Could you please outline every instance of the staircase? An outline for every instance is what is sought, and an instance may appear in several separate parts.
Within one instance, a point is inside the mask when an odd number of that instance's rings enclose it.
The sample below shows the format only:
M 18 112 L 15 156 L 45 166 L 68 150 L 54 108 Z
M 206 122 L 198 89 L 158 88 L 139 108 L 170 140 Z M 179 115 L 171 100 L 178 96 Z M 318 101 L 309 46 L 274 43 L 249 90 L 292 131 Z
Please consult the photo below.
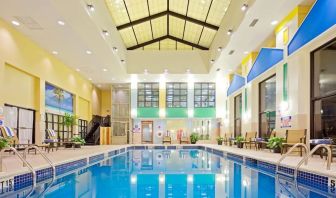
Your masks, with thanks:
M 103 116 L 94 115 L 92 120 L 89 123 L 88 128 L 88 132 L 85 137 L 86 145 L 99 145 L 100 139 L 100 127 L 107 127 L 111 126 L 111 120 L 110 116 L 102 117 Z

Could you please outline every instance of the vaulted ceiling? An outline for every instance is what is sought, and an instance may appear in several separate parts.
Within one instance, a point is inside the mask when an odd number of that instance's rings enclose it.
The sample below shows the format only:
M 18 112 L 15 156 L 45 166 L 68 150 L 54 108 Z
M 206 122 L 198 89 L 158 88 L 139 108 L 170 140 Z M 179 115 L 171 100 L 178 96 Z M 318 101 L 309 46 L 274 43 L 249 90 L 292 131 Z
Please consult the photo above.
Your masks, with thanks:
M 149 50 L 191 50 L 195 49 L 204 50 L 209 50 L 225 14 L 230 4 L 231 0 L 105 0 L 111 15 L 123 40 L 125 45 L 128 50 L 140 49 Z

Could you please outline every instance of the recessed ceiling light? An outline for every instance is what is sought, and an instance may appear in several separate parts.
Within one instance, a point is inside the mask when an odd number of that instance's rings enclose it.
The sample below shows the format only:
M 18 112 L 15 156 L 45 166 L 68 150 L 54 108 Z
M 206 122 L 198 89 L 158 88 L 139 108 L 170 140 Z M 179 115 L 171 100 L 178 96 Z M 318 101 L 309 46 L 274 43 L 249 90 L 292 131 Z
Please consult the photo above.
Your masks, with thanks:
M 217 49 L 219 52 L 222 51 L 222 47 L 218 47 L 220 48 Z
M 212 64 L 216 61 L 212 59 L 213 60 L 210 60 L 211 65 Z
M 56 51 L 52 51 L 52 54 L 57 55 L 59 53 Z
M 66 25 L 65 24 L 65 22 L 60 20 L 56 22 L 58 23 L 58 24 L 62 26 Z
M 278 21 L 275 20 L 271 22 L 271 25 L 275 25 L 278 24 Z
M 104 72 L 108 71 L 105 67 L 103 70 Z
M 98 87 L 102 87 L 102 85 L 98 84 Z
M 113 52 L 118 52 L 118 48 L 116 47 L 114 47 L 112 48 Z
M 247 51 L 245 51 L 244 54 L 246 54 L 246 55 L 250 53 Z
M 216 71 L 219 72 L 220 70 L 220 68 L 217 68 Z
M 79 72 L 81 70 L 78 68 L 76 68 L 76 71 Z
M 230 35 L 234 32 L 232 31 L 234 30 L 230 29 L 227 31 L 227 35 Z
M 248 7 L 248 4 L 243 4 L 243 6 L 241 8 L 242 11 L 246 11 Z
M 86 50 L 86 54 L 90 54 L 88 55 L 92 54 L 92 51 L 88 50 Z
M 148 70 L 146 69 L 144 69 L 144 74 L 148 75 L 146 74 L 148 74 Z
M 13 20 L 12 23 L 13 25 L 18 26 L 21 24 L 17 21 Z
M 102 32 L 105 36 L 109 36 L 109 32 L 107 30 L 103 30 Z
M 188 74 L 192 71 L 189 69 L 187 69 L 186 72 Z
M 87 79 L 90 81 L 92 81 L 92 78 Z
M 168 69 L 164 69 L 164 74 L 168 74 Z
M 87 4 L 87 9 L 92 12 L 95 11 L 95 7 L 91 4 Z

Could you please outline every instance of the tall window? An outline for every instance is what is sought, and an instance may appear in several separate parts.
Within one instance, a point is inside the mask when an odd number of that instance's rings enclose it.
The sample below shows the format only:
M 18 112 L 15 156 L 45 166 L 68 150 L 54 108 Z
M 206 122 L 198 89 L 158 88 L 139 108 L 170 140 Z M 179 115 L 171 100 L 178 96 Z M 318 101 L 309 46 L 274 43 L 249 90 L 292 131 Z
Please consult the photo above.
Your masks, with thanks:
M 234 131 L 235 137 L 241 135 L 242 124 L 241 119 L 242 121 L 242 94 L 240 94 L 234 98 Z
M 260 83 L 259 86 L 259 136 L 261 137 L 265 137 L 269 136 L 269 135 L 275 127 L 276 113 L 276 76 L 274 75 Z
M 138 83 L 138 107 L 159 107 L 159 83 Z
M 194 86 L 194 107 L 196 108 L 198 108 L 203 107 L 201 108 L 215 107 L 215 103 L 216 91 L 215 83 L 195 83 Z
M 81 138 L 85 138 L 85 137 L 87 133 L 88 126 L 88 122 L 87 120 L 79 119 L 78 120 L 78 131 L 79 135 Z
M 168 108 L 186 108 L 187 106 L 187 83 L 167 83 L 166 86 L 166 103 Z
M 46 125 L 46 129 L 53 129 L 57 134 L 58 139 L 59 139 L 62 141 L 69 140 L 71 137 L 72 139 L 72 128 L 71 126 L 68 130 L 66 126 L 65 128 L 64 121 L 64 116 L 62 115 L 54 114 L 50 113 L 46 113 L 46 117 L 45 121 Z M 47 134 L 46 132 L 46 138 L 49 138 Z
M 336 39 L 312 52 L 312 81 L 311 101 L 312 105 L 311 120 L 312 127 L 311 138 L 336 138 Z

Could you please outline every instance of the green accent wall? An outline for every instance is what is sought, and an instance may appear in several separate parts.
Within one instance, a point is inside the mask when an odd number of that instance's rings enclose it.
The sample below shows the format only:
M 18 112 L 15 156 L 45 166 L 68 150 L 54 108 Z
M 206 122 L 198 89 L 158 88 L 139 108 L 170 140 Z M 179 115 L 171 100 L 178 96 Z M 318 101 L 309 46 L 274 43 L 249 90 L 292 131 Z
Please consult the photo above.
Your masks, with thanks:
M 169 118 L 187 118 L 188 116 L 188 109 L 186 108 L 166 108 L 166 117 Z
M 159 118 L 159 108 L 138 108 L 137 111 L 137 117 L 140 118 Z
M 194 117 L 197 118 L 215 118 L 216 116 L 216 109 L 214 108 L 194 108 Z
M 288 79 L 287 81 L 288 77 L 288 65 L 286 62 L 283 66 L 283 101 L 287 101 L 288 97 Z

